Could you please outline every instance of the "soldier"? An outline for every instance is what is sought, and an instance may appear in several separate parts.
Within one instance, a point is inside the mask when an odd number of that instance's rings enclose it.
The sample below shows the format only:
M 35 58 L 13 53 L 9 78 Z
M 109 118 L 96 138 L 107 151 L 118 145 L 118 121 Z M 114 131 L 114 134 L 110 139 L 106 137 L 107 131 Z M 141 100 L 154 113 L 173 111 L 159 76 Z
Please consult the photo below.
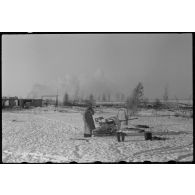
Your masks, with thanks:
M 117 131 L 116 133 L 118 142 L 119 142 L 122 140 L 120 139 L 121 137 L 123 142 L 125 138 L 125 133 L 122 131 L 127 127 L 128 121 L 128 115 L 126 109 L 122 108 L 124 109 L 120 109 L 117 115 L 117 117 L 119 121 Z
M 92 104 L 89 104 L 83 115 L 84 125 L 84 137 L 90 137 L 92 136 L 92 132 L 95 128 L 95 126 L 93 118 L 92 114 L 93 115 L 94 115 L 94 111 L 92 107 Z

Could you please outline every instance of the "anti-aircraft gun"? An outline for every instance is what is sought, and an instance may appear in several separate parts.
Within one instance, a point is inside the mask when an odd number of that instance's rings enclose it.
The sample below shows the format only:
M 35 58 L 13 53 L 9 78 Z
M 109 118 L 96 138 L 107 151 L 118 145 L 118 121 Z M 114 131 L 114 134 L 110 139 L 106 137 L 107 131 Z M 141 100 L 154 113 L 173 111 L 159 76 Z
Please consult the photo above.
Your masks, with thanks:
M 114 116 L 107 118 L 101 117 L 95 118 L 95 122 L 99 125 L 98 126 L 94 131 L 93 129 L 93 135 L 97 136 L 100 135 L 115 135 L 119 127 L 120 123 L 119 119 L 115 116 Z M 133 118 L 131 119 L 127 119 L 130 120 L 136 119 L 138 118 Z

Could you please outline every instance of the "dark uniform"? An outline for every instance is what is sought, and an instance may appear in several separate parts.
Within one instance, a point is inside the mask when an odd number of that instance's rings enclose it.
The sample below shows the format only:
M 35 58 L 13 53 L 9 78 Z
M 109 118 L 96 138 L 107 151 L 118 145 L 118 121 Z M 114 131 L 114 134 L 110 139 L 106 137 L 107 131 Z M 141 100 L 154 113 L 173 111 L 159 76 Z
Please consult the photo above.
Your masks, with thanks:
M 92 114 L 93 115 L 94 115 L 94 111 L 92 107 L 90 106 L 89 106 L 84 113 L 83 117 L 84 123 L 84 137 L 91 137 L 92 135 L 92 130 L 96 129 L 95 128 L 95 126 L 93 118 Z

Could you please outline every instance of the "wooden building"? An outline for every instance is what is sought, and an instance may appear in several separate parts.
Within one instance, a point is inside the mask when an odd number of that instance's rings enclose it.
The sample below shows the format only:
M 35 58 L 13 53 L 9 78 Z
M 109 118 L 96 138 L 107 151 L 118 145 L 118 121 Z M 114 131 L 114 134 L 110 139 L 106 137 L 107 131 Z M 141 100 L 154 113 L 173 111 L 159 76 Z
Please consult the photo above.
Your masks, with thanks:
M 42 99 L 18 99 L 18 97 L 2 97 L 2 108 L 8 108 L 19 107 L 23 108 L 34 107 L 42 107 Z

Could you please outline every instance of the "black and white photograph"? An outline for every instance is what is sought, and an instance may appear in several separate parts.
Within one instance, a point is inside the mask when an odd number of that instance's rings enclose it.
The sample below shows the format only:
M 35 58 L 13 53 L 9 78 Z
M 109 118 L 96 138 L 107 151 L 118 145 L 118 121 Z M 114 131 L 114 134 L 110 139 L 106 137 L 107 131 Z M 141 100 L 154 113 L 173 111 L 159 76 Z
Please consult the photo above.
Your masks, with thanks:
M 146 162 L 157 163 L 175 162 L 180 163 L 192 163 L 193 159 L 193 47 L 192 33 L 14 33 L 3 33 L 2 38 L 1 65 L 2 73 L 2 163 L 9 163 L 115 163 L 142 163 Z

